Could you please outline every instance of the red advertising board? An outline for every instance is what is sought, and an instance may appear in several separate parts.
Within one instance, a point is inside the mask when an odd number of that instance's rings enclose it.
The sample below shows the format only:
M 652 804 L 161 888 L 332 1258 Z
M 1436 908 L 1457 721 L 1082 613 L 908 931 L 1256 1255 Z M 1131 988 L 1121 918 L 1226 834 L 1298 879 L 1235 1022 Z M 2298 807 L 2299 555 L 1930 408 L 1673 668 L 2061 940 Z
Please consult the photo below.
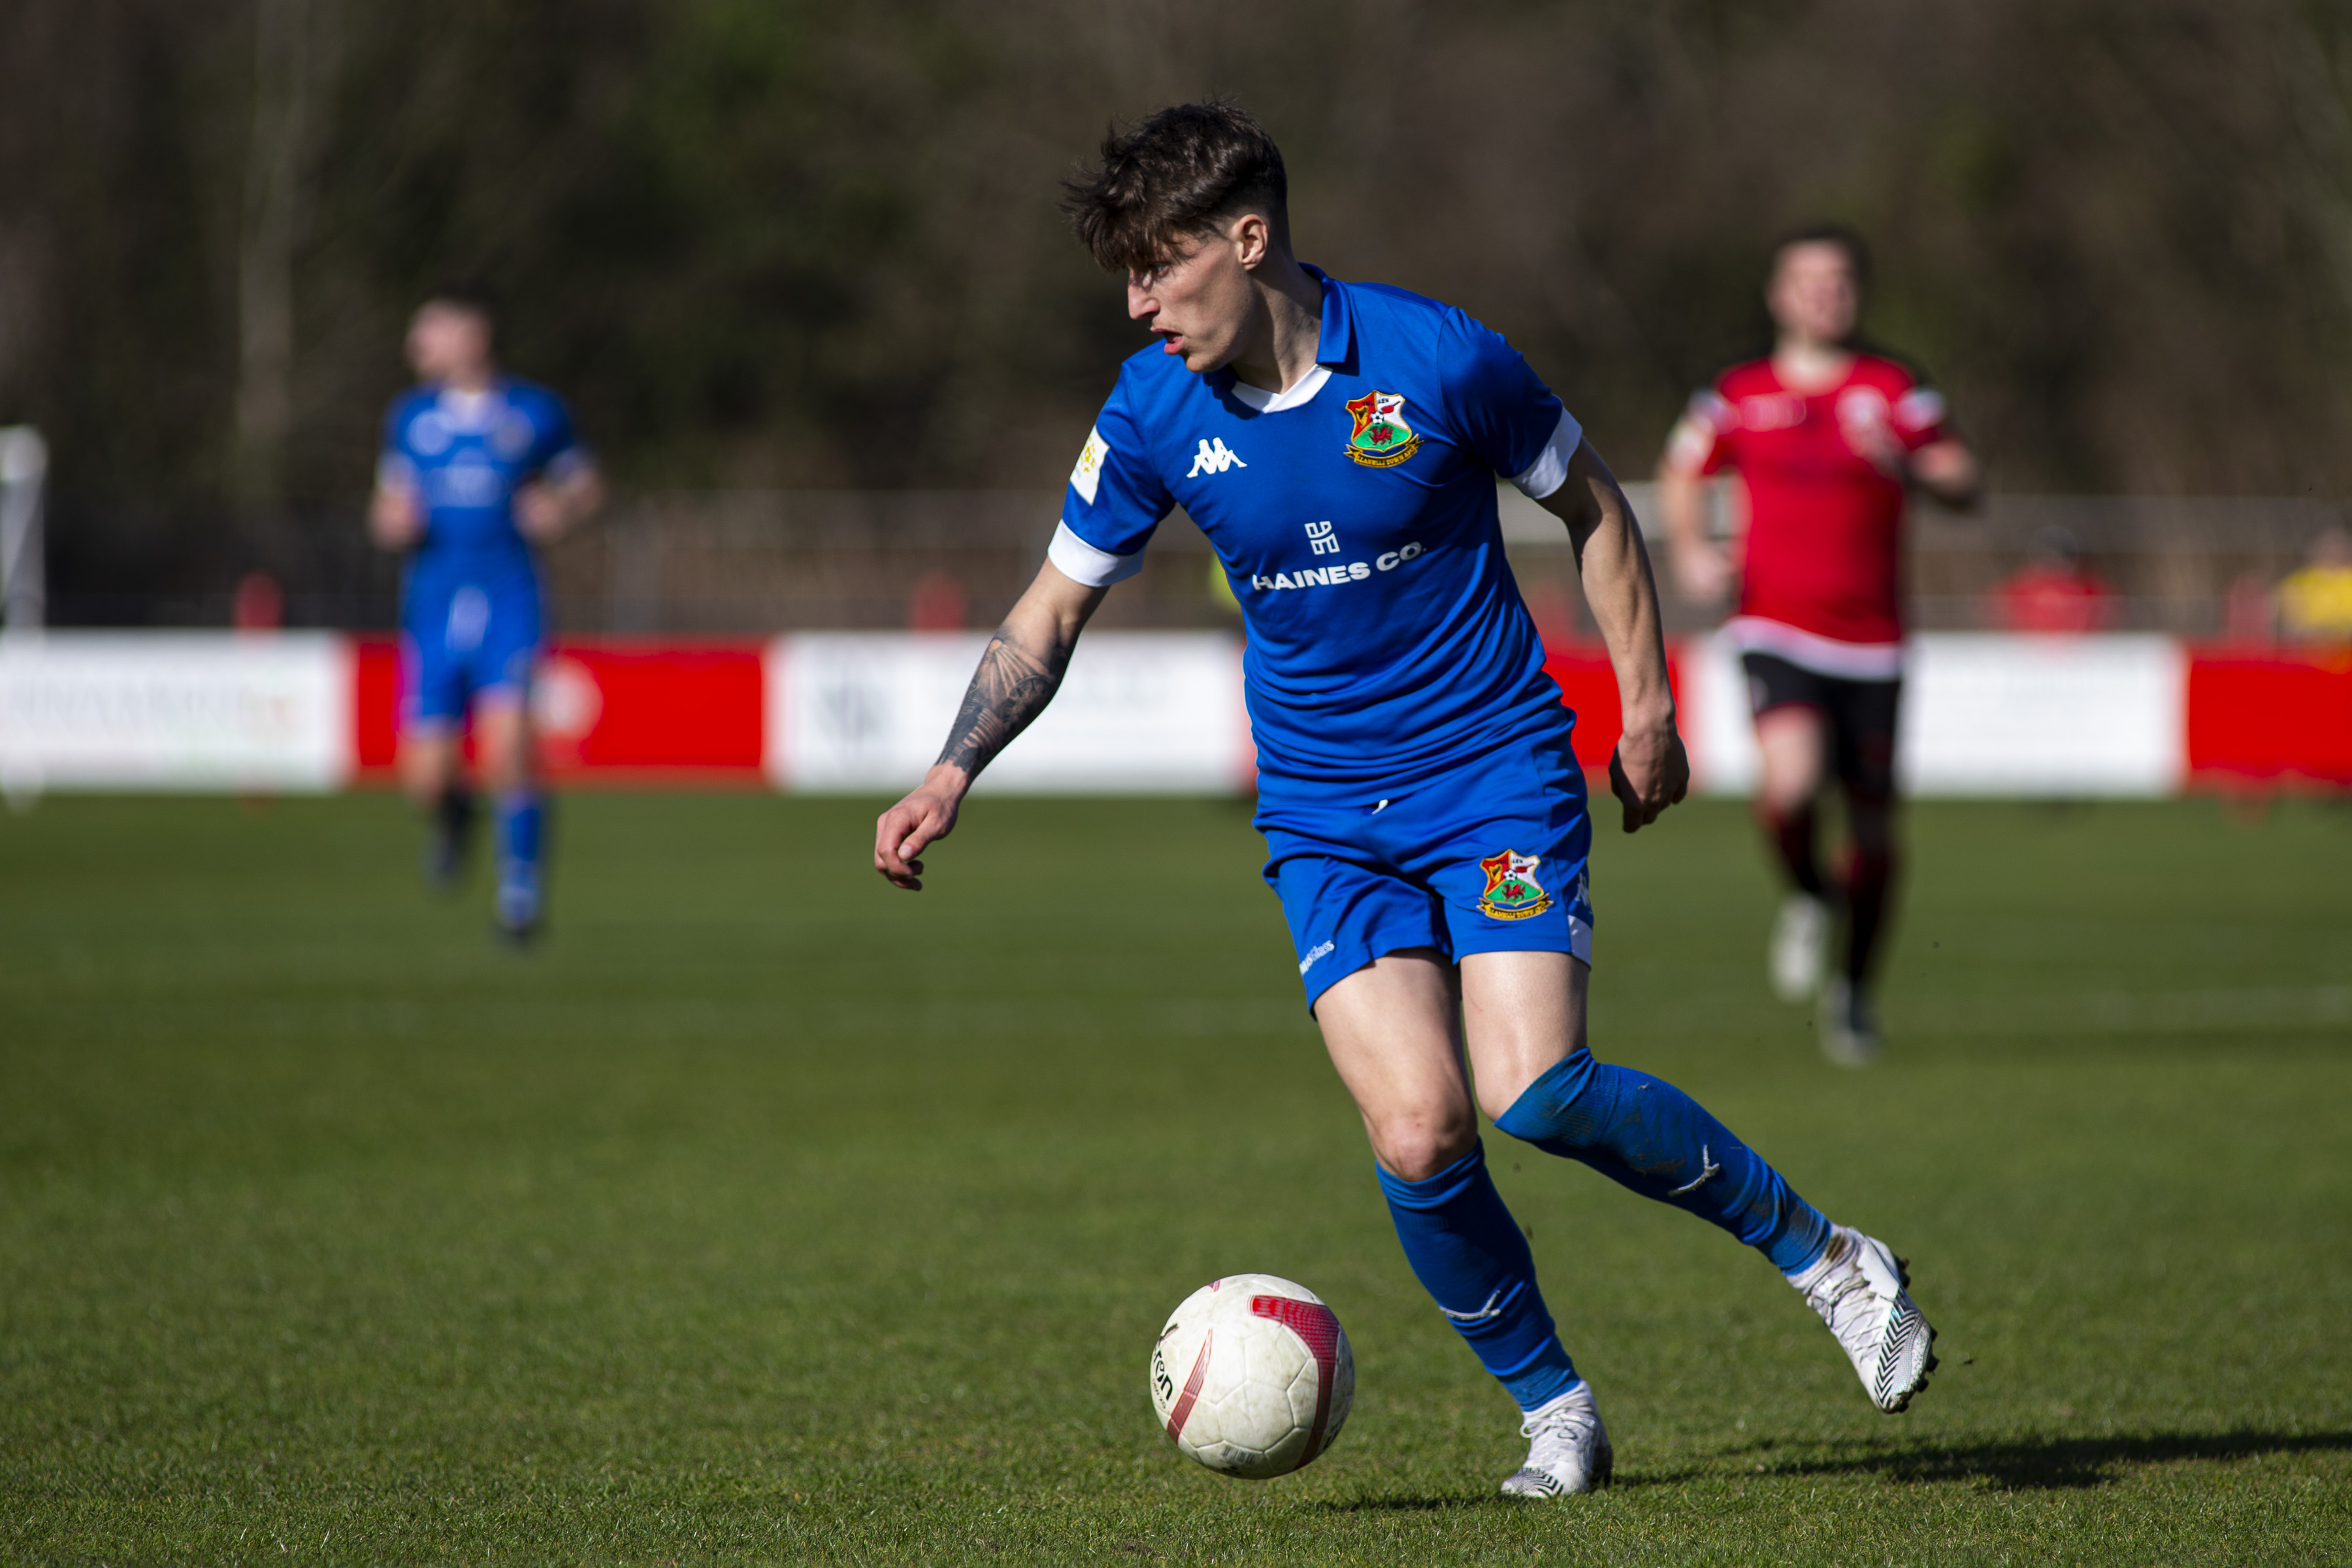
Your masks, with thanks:
M 2315 651 L 2192 647 L 2189 656 L 2186 705 L 2188 768 L 2192 782 L 2246 780 L 2352 784 L 2352 648 Z
M 764 644 L 757 641 L 627 640 L 558 641 L 543 665 L 533 700 L 542 766 L 555 779 L 631 784 L 762 785 L 765 745 Z M 381 778 L 394 758 L 400 679 L 397 646 L 392 638 L 362 638 L 356 643 L 355 746 L 361 776 Z
M 750 639 L 712 641 L 603 639 L 561 641 L 551 654 L 533 701 L 549 774 L 570 783 L 757 787 L 766 784 L 768 644 Z M 2191 784 L 2352 786 L 2352 650 L 2312 651 L 2210 647 L 2188 649 L 2184 727 L 2187 775 Z M 1622 728 L 1616 679 L 1599 643 L 1575 643 L 1552 648 L 1545 667 L 1579 718 L 1575 749 L 1589 771 L 1602 773 Z M 383 783 L 394 759 L 400 676 L 394 639 L 373 637 L 354 642 L 353 746 L 360 777 Z M 1670 674 L 1681 691 L 1685 648 L 1669 646 Z M 1937 716 L 1923 710 L 1906 717 L 1933 725 Z
M 1547 649 L 1546 671 L 1561 689 L 1563 703 L 1578 716 L 1572 737 L 1576 756 L 1588 773 L 1604 776 L 1622 731 L 1622 705 L 1616 677 L 1604 646 L 1598 643 L 1573 643 Z M 1682 681 L 1677 647 L 1668 645 L 1668 679 L 1679 693 Z

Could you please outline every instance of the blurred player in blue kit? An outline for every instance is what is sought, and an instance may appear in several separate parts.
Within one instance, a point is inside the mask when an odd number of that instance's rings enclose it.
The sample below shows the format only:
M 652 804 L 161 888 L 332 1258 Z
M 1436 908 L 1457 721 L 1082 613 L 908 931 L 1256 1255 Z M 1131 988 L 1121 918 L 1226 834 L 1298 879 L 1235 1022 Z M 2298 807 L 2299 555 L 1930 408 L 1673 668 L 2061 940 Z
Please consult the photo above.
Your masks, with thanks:
M 536 933 L 544 916 L 544 800 L 533 770 L 530 695 L 543 637 L 542 589 L 533 547 L 551 542 L 602 504 L 603 481 L 553 393 L 500 372 L 492 358 L 492 315 L 485 299 L 468 290 L 451 288 L 425 300 L 411 321 L 405 352 L 420 383 L 391 405 L 368 521 L 378 545 L 410 554 L 404 590 L 399 772 L 404 792 L 432 825 L 425 868 L 429 879 L 446 888 L 461 874 L 477 806 L 465 775 L 460 742 L 470 710 L 481 785 L 491 800 L 498 847 L 497 929 L 518 943 Z
M 1137 572 L 1155 526 L 1180 503 L 1213 542 L 1247 622 L 1245 673 L 1271 886 L 1282 900 L 1309 1007 L 1366 1126 L 1396 1230 L 1410 1264 L 1448 1319 L 1519 1405 L 1529 1458 L 1501 1489 L 1539 1499 L 1606 1485 L 1612 1452 L 1591 1388 L 1576 1373 L 1538 1288 L 1529 1247 L 1486 1172 L 1477 1121 L 1713 1223 L 1764 1254 L 1829 1325 L 1879 1409 L 1903 1410 L 1934 1370 L 1933 1332 L 1908 1296 L 1904 1265 L 1881 1242 L 1826 1219 L 1719 1121 L 1670 1083 L 1594 1059 L 1586 1044 L 1591 820 L 1567 712 L 1503 553 L 1496 495 L 1500 475 L 1562 520 L 1619 680 L 1625 727 L 1609 773 L 1629 834 L 1682 798 L 1687 784 L 1650 567 L 1625 497 L 1573 417 L 1504 340 L 1459 310 L 1388 286 L 1339 281 L 1293 258 L 1281 153 L 1254 119 L 1226 104 L 1171 108 L 1105 143 L 1102 166 L 1070 189 L 1073 223 L 1103 267 L 1126 272 L 1129 312 L 1158 342 L 1127 361 L 1074 469 L 1046 563 L 987 647 L 943 752 L 919 786 L 877 820 L 876 868 L 896 886 L 919 889 L 924 849 L 950 832 L 973 778 L 1051 700 L 1082 628 L 1111 584 Z

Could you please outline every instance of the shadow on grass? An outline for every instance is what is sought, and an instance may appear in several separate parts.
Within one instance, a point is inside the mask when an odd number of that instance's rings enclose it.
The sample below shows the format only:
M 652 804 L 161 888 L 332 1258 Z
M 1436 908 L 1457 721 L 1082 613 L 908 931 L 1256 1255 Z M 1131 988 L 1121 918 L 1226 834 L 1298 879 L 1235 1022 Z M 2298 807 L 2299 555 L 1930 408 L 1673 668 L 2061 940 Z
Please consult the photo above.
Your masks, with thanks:
M 1314 1511 L 1335 1513 L 1401 1513 L 1487 1510 L 1512 1512 L 1540 1505 L 1502 1496 L 1497 1489 L 1460 1496 L 1368 1496 L 1343 1501 L 1323 1500 L 1311 1505 Z M 1621 1470 L 1612 1483 L 1613 1489 L 1622 1490 L 1675 1485 L 1696 1479 L 1707 1473 L 1702 1467 L 1664 1471 L 1647 1469 L 1630 1475 Z
M 1901 1483 L 1983 1483 L 2001 1490 L 2048 1490 L 2096 1488 L 2115 1482 L 2128 1469 L 2186 1461 L 2231 1461 L 2270 1454 L 2352 1451 L 2352 1431 L 2290 1434 L 2242 1431 L 2208 1435 L 2160 1434 L 2128 1436 L 2022 1439 L 1967 1445 L 1894 1448 L 1822 1458 L 1786 1458 L 1757 1462 L 1756 1470 L 1771 1477 L 1875 1474 Z M 1317 1511 L 1341 1513 L 1405 1513 L 1520 1508 L 1528 1506 L 1491 1493 L 1462 1496 L 1377 1496 L 1313 1504 Z M 1708 1466 L 1620 1475 L 1614 1485 L 1621 1489 L 1680 1485 L 1717 1472 Z M 1765 1451 L 1753 1447 L 1731 1452 L 1756 1455 Z
M 1790 1458 L 1758 1465 L 1768 1475 L 1794 1476 L 1874 1473 L 1903 1483 L 1982 1482 L 2008 1490 L 2087 1489 L 2108 1484 L 2131 1468 L 2186 1461 L 2231 1461 L 2269 1454 L 2352 1450 L 2352 1432 L 2277 1433 L 2243 1430 L 2227 1433 L 2031 1438 L 1964 1445 L 1895 1448 L 1823 1458 Z

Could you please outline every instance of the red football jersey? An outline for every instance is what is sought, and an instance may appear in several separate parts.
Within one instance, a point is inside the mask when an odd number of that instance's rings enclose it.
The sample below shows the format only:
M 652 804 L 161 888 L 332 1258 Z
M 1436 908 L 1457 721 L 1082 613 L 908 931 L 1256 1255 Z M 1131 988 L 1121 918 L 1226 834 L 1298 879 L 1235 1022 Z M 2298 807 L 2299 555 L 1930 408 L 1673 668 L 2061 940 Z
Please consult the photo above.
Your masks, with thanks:
M 2029 564 L 1998 585 L 1992 597 L 2003 628 L 2013 632 L 2052 634 L 2089 632 L 2104 628 L 2112 612 L 2112 592 L 2102 580 L 2074 567 Z
M 1738 614 L 1843 644 L 1888 646 L 1900 642 L 1900 529 L 1906 500 L 1902 458 L 1945 437 L 1943 400 L 1897 361 L 1858 353 L 1842 382 L 1810 395 L 1785 389 L 1769 359 L 1735 365 L 1694 399 L 1674 438 L 1671 459 L 1686 473 L 1737 469 L 1748 494 Z

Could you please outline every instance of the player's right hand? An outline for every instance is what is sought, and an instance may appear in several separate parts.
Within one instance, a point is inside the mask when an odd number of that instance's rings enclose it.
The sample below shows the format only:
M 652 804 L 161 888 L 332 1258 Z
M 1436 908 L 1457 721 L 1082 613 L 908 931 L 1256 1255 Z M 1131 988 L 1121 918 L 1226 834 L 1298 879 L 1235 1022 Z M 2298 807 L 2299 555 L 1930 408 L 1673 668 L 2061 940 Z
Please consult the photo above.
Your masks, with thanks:
M 1690 779 L 1687 753 L 1679 736 L 1670 723 L 1661 730 L 1637 731 L 1628 728 L 1612 756 L 1609 772 L 1612 790 L 1623 810 L 1622 830 L 1629 835 L 1654 822 L 1670 806 L 1685 799 Z
M 367 521 L 372 539 L 381 548 L 396 552 L 413 549 L 421 542 L 425 531 L 425 512 L 415 493 L 404 488 L 380 486 L 372 497 Z
M 1678 546 L 1673 552 L 1672 564 L 1676 589 L 1686 602 L 1711 605 L 1729 596 L 1734 575 L 1729 558 L 1721 548 L 1711 543 Z
M 944 763 L 934 765 L 921 785 L 877 818 L 874 868 L 893 885 L 907 890 L 920 891 L 923 864 L 918 857 L 926 847 L 948 836 L 955 826 L 962 796 L 971 782 L 961 769 Z
M 519 531 L 533 542 L 550 542 L 562 533 L 571 518 L 565 497 L 555 486 L 543 480 L 535 480 L 520 487 L 513 499 L 514 513 Z

